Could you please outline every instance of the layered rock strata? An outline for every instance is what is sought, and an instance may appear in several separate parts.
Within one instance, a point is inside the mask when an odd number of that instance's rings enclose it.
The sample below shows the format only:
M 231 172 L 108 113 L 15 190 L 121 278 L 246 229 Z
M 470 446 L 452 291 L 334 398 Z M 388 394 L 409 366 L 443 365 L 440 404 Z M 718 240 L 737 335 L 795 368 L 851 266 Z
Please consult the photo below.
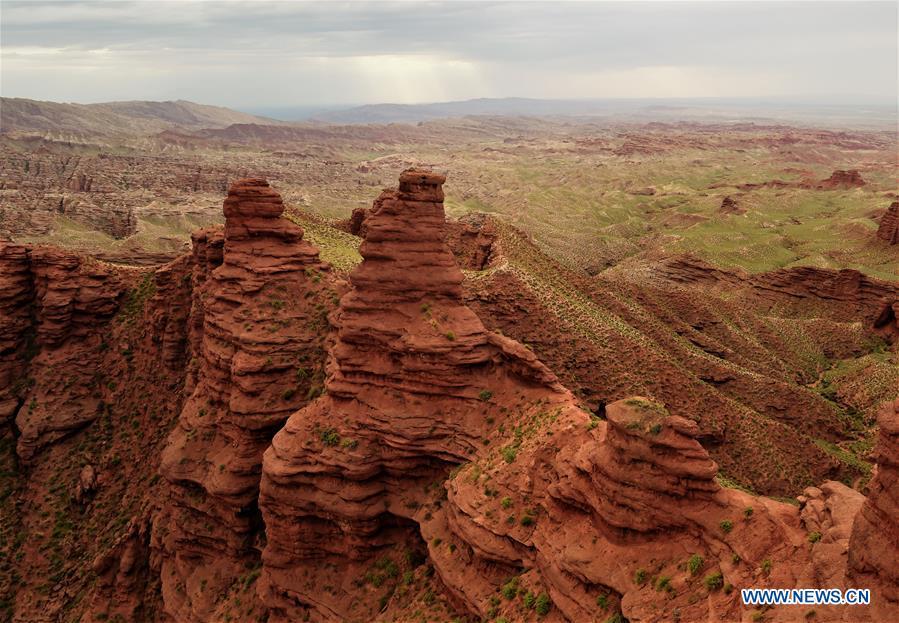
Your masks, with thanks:
M 830 177 L 818 183 L 815 187 L 821 189 L 855 188 L 865 186 L 866 182 L 862 177 L 858 170 L 853 169 L 849 170 L 837 170 L 833 171 Z
M 103 328 L 118 310 L 127 286 L 113 270 L 101 264 L 58 249 L 5 244 L 0 246 L 0 282 L 4 287 L 0 299 L 4 321 L 0 330 L 0 420 L 14 416 L 19 433 L 17 452 L 20 458 L 28 462 L 44 446 L 84 426 L 98 417 L 102 406 L 102 379 L 96 375 L 105 349 Z
M 23 402 L 28 383 L 25 361 L 27 342 L 34 337 L 30 335 L 32 320 L 33 283 L 29 261 L 28 248 L 20 245 L 0 243 L 0 317 L 4 318 L 0 326 L 0 424 L 13 417 Z
M 667 280 L 684 285 L 700 284 L 728 287 L 750 295 L 757 301 L 767 302 L 783 311 L 784 306 L 807 304 L 815 313 L 838 320 L 856 320 L 860 318 L 867 324 L 873 324 L 886 306 L 899 300 L 899 286 L 889 281 L 873 278 L 853 269 L 836 270 L 802 266 L 782 269 L 751 275 L 739 270 L 730 271 L 716 268 L 697 258 L 686 254 L 668 258 L 658 263 L 656 273 Z
M 225 232 L 204 231 L 194 235 L 194 294 L 188 339 L 194 354 L 187 381 L 189 396 L 162 455 L 161 473 L 171 484 L 171 500 L 154 524 L 154 546 L 160 551 L 163 596 L 167 613 L 177 621 L 204 621 L 216 617 L 217 597 L 258 560 L 259 515 L 256 506 L 262 452 L 288 415 L 321 391 L 323 349 L 331 282 L 313 246 L 302 240 L 303 229 L 281 217 L 284 207 L 280 196 L 262 179 L 243 179 L 233 184 L 224 203 Z M 165 337 L 173 354 L 184 347 L 175 334 Z
M 751 615 L 771 621 L 793 621 L 805 617 L 808 607 L 782 607 L 756 615 L 739 601 L 740 587 L 871 588 L 879 603 L 872 608 L 836 607 L 816 610 L 816 621 L 882 621 L 899 610 L 895 592 L 895 506 L 890 501 L 891 473 L 875 484 L 871 499 L 837 481 L 808 489 L 797 507 L 719 485 L 716 466 L 696 439 L 698 428 L 694 422 L 667 414 L 662 406 L 639 397 L 608 404 L 606 421 L 589 421 L 583 413 L 562 409 L 551 427 L 536 427 L 534 439 L 510 464 L 483 454 L 447 483 L 448 502 L 422 525 L 437 572 L 450 592 L 477 616 L 522 620 L 522 601 L 497 599 L 514 583 L 515 594 L 545 595 L 544 602 L 550 604 L 547 621 L 606 621 L 616 610 L 632 621 L 747 620 Z M 881 446 L 880 469 L 891 469 L 889 453 L 890 431 Z M 495 496 L 484 495 L 484 488 L 497 491 Z
M 899 244 L 899 201 L 894 201 L 880 219 L 877 235 L 878 238 L 885 241 L 891 245 Z
M 365 221 L 365 239 L 360 250 L 364 261 L 350 276 L 352 290 L 342 298 L 336 318 L 337 334 L 325 395 L 290 418 L 265 454 L 260 500 L 268 538 L 260 589 L 275 622 L 305 616 L 328 621 L 377 615 L 377 607 L 354 600 L 354 583 L 373 556 L 420 542 L 416 523 L 451 468 L 475 457 L 491 432 L 503 427 L 513 411 L 526 417 L 545 404 L 568 401 L 568 394 L 527 348 L 487 330 L 461 299 L 462 275 L 445 243 L 442 175 L 409 169 L 401 175 L 399 189 L 382 192 Z
M 899 614 L 899 399 L 883 404 L 878 416 L 880 429 L 878 445 L 875 449 L 876 472 L 870 484 L 867 499 L 854 522 L 849 551 L 850 574 L 859 586 L 875 588 L 873 602 L 886 621 L 888 613 Z M 894 609 L 889 608 L 890 603 Z
M 401 176 L 399 190 L 383 192 L 365 219 L 364 263 L 351 275 L 352 290 L 341 300 L 326 395 L 291 416 L 264 455 L 260 500 L 268 538 L 258 590 L 274 621 L 309 620 L 392 619 L 392 592 L 375 605 L 360 597 L 374 560 L 386 560 L 401 547 L 425 548 L 441 588 L 462 611 L 487 619 L 523 620 L 534 607 L 549 621 L 604 621 L 619 611 L 630 620 L 736 620 L 752 615 L 739 601 L 738 587 L 853 587 L 846 562 L 852 523 L 865 497 L 841 483 L 829 482 L 805 491 L 800 508 L 720 485 L 717 466 L 699 442 L 700 428 L 694 421 L 668 414 L 662 405 L 639 397 L 608 404 L 603 418 L 586 414 L 526 348 L 488 332 L 458 298 L 459 271 L 444 244 L 441 175 L 409 170 Z M 875 610 L 857 612 L 835 607 L 818 615 L 823 620 L 874 620 Z M 800 608 L 782 608 L 765 616 L 786 622 L 804 614 Z

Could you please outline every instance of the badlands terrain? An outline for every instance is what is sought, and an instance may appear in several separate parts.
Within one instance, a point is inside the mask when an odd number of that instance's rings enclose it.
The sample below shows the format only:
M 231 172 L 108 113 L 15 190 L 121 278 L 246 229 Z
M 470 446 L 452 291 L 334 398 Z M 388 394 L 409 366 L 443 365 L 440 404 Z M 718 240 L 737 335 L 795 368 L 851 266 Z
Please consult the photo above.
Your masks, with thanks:
M 392 124 L 288 123 L 188 102 L 75 105 L 3 99 L 0 144 L 0 621 L 506 621 L 893 621 L 899 619 L 899 219 L 896 130 L 886 127 L 822 127 L 766 121 L 628 121 L 595 117 L 474 116 Z M 739 588 L 871 588 L 871 606 L 743 606 Z

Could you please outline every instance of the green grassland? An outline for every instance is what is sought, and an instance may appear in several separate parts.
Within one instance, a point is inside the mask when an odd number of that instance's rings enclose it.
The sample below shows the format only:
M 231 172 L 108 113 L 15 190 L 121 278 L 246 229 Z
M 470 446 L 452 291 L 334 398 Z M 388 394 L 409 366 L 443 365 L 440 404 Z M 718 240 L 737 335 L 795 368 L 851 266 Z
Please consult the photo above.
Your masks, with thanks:
M 152 167 L 105 183 L 122 185 L 116 192 L 133 204 L 141 228 L 130 244 L 135 247 L 170 248 L 169 237 L 186 239 L 194 223 L 173 218 L 165 204 L 160 222 L 152 217 L 160 179 L 176 179 L 185 170 L 212 170 L 217 184 L 248 175 L 264 175 L 282 195 L 287 205 L 329 220 L 347 218 L 354 208 L 369 206 L 383 187 L 393 186 L 401 170 L 416 164 L 446 173 L 446 209 L 450 218 L 477 211 L 497 216 L 528 234 L 545 253 L 569 267 L 594 274 L 643 254 L 690 252 L 713 264 L 756 272 L 798 265 L 858 269 L 873 276 L 894 280 L 899 272 L 899 251 L 876 238 L 877 215 L 887 208 L 896 192 L 896 133 L 855 131 L 829 134 L 817 130 L 776 126 L 645 126 L 487 118 L 431 122 L 417 126 L 379 126 L 348 133 L 339 129 L 308 144 L 295 142 L 207 145 L 166 158 L 152 156 Z M 119 244 L 60 220 L 50 238 L 38 241 L 87 247 Z M 860 188 L 823 190 L 800 186 L 801 182 L 826 180 L 837 169 L 858 169 L 868 184 Z M 182 187 L 165 189 L 163 195 L 177 198 L 180 206 L 209 208 L 222 199 L 208 191 L 191 192 Z M 723 214 L 719 208 L 725 196 L 735 198 L 742 214 Z M 781 180 L 789 187 L 739 187 Z
M 368 156 L 366 172 L 349 171 L 353 181 L 335 202 L 335 193 L 305 185 L 302 207 L 330 218 L 346 218 L 352 208 L 369 203 L 384 182 L 391 183 L 406 162 L 424 163 L 447 173 L 446 208 L 450 218 L 477 211 L 499 216 L 529 234 L 545 252 L 569 266 L 594 273 L 644 251 L 691 252 L 714 264 L 756 272 L 798 265 L 858 269 L 873 276 L 890 279 L 899 274 L 899 252 L 876 239 L 876 214 L 891 203 L 886 193 L 895 191 L 894 156 L 881 149 L 851 150 L 798 145 L 785 152 L 764 146 L 733 148 L 726 143 L 702 148 L 673 146 L 654 153 L 625 156 L 579 149 L 573 141 L 531 140 L 512 147 L 500 140 L 458 144 L 451 147 L 421 144 L 391 145 L 387 151 L 346 154 L 354 162 Z M 868 185 L 854 189 L 822 190 L 799 187 L 801 181 L 826 179 L 835 169 L 859 168 Z M 793 185 L 787 188 L 738 189 L 739 184 L 758 184 L 780 179 Z M 723 214 L 719 209 L 725 195 L 735 198 L 744 214 Z M 653 195 L 635 193 L 647 187 L 655 190 Z M 752 143 L 753 133 L 739 144 Z

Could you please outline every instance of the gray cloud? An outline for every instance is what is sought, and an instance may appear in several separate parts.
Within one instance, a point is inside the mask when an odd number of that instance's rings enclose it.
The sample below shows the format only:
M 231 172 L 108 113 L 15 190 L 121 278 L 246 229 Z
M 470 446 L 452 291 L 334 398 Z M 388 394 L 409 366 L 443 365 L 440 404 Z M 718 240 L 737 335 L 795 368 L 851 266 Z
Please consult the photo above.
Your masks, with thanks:
M 71 101 L 182 98 L 241 107 L 276 105 L 395 101 L 434 101 L 486 96 L 573 97 L 763 96 L 895 98 L 897 89 L 897 5 L 893 2 L 699 2 L 530 2 L 366 3 L 356 2 L 96 1 L 47 2 L 2 0 L 2 90 L 4 95 Z

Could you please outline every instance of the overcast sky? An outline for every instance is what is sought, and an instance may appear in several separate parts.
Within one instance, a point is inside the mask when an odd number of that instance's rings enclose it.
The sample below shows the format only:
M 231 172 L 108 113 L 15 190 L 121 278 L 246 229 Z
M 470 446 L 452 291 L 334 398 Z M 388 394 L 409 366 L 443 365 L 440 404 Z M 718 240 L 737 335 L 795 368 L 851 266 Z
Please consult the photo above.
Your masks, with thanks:
M 138 99 L 183 99 L 242 108 L 278 106 L 392 102 L 410 103 L 511 96 L 546 98 L 792 96 L 807 99 L 895 100 L 897 92 L 897 2 L 713 2 L 429 3 L 170 1 L 72 1 L 56 2 L 1 0 L 2 64 L 0 87 L 4 96 L 80 102 Z

